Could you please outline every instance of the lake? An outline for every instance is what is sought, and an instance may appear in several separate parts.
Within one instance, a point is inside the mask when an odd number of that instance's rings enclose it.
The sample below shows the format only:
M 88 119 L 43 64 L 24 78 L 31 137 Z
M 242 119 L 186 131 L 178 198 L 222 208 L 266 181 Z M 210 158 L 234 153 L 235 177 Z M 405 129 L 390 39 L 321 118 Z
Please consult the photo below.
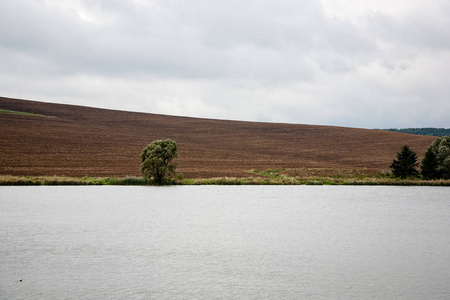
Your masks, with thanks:
M 450 299 L 450 187 L 294 186 L 181 186 L 159 187 L 93 186 L 0 187 L 0 299 Z

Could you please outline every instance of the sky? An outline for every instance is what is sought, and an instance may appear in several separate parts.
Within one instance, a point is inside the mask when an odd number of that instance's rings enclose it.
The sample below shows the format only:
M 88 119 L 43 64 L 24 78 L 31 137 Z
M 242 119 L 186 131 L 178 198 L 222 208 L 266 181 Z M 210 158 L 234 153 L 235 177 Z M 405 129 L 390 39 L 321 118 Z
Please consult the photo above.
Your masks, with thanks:
M 450 0 L 188 0 L 0 0 L 0 96 L 7 97 L 123 110 L 218 119 L 340 126 L 365 128 L 450 127 Z

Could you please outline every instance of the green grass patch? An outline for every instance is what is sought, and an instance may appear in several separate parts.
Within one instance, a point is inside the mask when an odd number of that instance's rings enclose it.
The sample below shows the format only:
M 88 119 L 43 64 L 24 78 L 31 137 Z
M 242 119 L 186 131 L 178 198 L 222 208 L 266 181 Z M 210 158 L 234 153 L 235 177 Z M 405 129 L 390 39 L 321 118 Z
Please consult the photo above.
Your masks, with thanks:
M 0 176 L 0 185 L 7 186 L 12 186 L 19 185 L 17 186 L 38 185 L 97 185 L 102 184 L 100 179 L 86 178 L 61 177 L 59 176 L 28 176 L 24 177 L 20 176 Z
M 359 176 L 341 178 L 329 176 L 289 177 L 284 175 L 277 177 L 267 177 L 257 178 L 253 177 L 241 178 L 232 178 L 228 177 L 199 179 L 172 179 L 167 185 L 376 185 L 417 186 L 450 186 L 450 180 L 424 180 L 420 178 L 406 179 L 401 179 L 384 176 L 368 175 L 363 177 Z M 123 178 L 109 177 L 104 178 L 88 177 L 77 178 L 73 177 L 55 176 L 16 176 L 2 175 L 0 178 L 0 185 L 5 186 L 52 185 L 108 185 L 139 186 L 152 185 L 151 181 L 142 177 L 127 177 Z
M 27 115 L 38 116 L 44 116 L 44 115 L 32 113 L 23 112 L 19 111 L 13 111 L 0 109 L 0 113 L 15 114 Z
M 271 178 L 277 178 L 281 176 L 280 174 L 281 170 L 273 169 L 270 169 L 262 171 L 257 170 L 253 170 L 247 171 L 247 172 L 261 176 L 263 176 Z

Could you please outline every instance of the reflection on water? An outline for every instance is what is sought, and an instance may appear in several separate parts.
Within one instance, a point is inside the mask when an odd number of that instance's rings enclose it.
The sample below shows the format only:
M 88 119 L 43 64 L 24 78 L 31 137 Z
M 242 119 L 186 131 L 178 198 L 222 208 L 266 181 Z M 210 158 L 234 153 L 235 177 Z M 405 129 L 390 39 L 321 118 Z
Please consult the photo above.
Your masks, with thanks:
M 220 299 L 229 298 L 250 299 L 331 299 L 442 299 L 450 297 L 450 208 L 448 187 L 355 187 L 333 186 L 216 186 L 135 187 L 104 186 L 100 187 L 0 187 L 0 299 L 7 299 Z

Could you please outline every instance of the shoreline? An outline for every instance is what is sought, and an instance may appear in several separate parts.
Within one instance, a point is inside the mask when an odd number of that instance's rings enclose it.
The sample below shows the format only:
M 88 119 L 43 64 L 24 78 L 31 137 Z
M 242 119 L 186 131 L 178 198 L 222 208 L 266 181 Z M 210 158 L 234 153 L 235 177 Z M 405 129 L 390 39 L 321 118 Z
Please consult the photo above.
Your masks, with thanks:
M 376 185 L 387 186 L 450 186 L 450 180 L 424 180 L 419 178 L 403 179 L 389 177 L 387 176 L 376 175 L 373 176 L 345 177 L 347 178 L 327 176 L 301 177 L 287 177 L 283 176 L 277 177 L 265 177 L 257 178 L 253 177 L 237 178 L 224 177 L 220 178 L 198 179 L 184 179 L 172 180 L 169 185 L 368 185 L 372 186 Z M 20 176 L 0 175 L 0 186 L 63 186 L 86 185 L 112 185 L 135 186 L 152 186 L 144 178 L 132 177 L 126 177 L 122 178 L 114 177 L 84 177 L 80 178 L 76 177 L 54 176 Z

